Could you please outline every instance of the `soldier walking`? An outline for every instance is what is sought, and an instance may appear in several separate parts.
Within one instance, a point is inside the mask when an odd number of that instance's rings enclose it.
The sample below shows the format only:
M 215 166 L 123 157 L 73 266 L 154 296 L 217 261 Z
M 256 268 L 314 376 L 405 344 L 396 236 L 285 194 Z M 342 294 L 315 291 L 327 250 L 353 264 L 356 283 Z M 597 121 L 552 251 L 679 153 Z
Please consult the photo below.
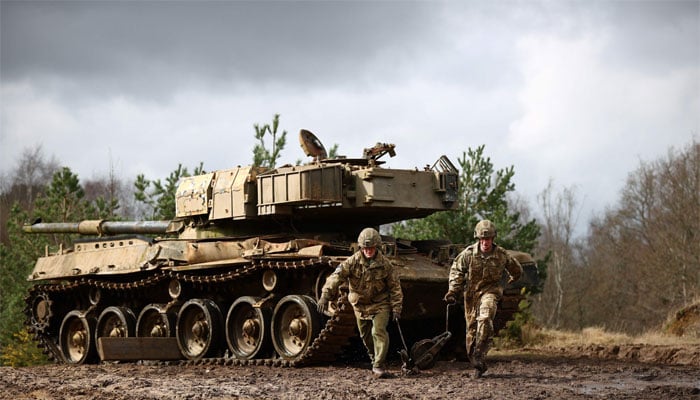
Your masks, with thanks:
M 366 228 L 359 234 L 358 241 L 360 250 L 341 263 L 327 279 L 322 289 L 322 294 L 318 304 L 318 311 L 322 313 L 326 312 L 331 295 L 336 293 L 340 284 L 347 281 L 349 285 L 348 300 L 353 307 L 360 335 L 369 355 L 372 365 L 372 374 L 378 378 L 385 378 L 389 376 L 386 370 L 386 359 L 389 347 L 389 338 L 387 327 L 390 317 L 398 321 L 402 310 L 403 294 L 397 273 L 390 261 L 380 250 L 381 238 L 378 232 L 372 228 Z

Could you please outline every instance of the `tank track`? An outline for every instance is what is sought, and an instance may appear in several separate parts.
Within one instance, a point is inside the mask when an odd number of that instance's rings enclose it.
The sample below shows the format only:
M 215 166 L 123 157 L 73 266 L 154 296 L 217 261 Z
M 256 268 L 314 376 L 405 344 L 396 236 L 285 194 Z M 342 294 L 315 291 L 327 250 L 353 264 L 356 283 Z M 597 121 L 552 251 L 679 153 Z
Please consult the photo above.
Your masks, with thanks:
M 286 261 L 260 260 L 236 270 L 214 275 L 191 275 L 180 272 L 162 270 L 158 273 L 138 281 L 120 283 L 86 278 L 71 282 L 58 284 L 39 284 L 32 287 L 25 299 L 25 325 L 37 344 L 50 359 L 58 363 L 66 363 L 57 342 L 52 338 L 48 324 L 36 321 L 32 314 L 32 305 L 38 296 L 48 296 L 55 299 L 66 296 L 79 289 L 94 288 L 108 290 L 126 295 L 136 290 L 146 290 L 165 280 L 175 279 L 203 287 L 210 286 L 219 286 L 267 269 L 277 270 L 302 269 L 314 268 L 323 265 L 335 266 L 338 262 L 326 257 L 306 260 Z M 347 300 L 347 293 L 341 291 L 336 303 L 336 311 L 333 316 L 328 318 L 320 333 L 297 359 L 268 358 L 245 360 L 226 356 L 222 357 L 163 362 L 172 365 L 263 365 L 277 367 L 298 367 L 335 361 L 349 343 L 350 338 L 356 335 L 356 323 L 352 307 Z

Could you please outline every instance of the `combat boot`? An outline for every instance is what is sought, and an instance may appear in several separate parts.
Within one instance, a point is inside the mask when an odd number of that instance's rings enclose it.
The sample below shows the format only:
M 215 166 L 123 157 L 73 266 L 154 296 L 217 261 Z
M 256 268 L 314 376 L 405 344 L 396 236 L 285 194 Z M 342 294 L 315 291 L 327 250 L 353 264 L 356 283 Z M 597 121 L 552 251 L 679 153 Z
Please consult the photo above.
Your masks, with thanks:
M 473 373 L 473 377 L 476 378 L 481 378 L 488 368 L 485 362 L 482 360 L 483 361 L 476 362 L 474 366 L 475 369 Z
M 473 353 L 470 360 L 472 365 L 475 370 L 473 374 L 474 378 L 481 378 L 488 368 L 485 362 L 485 355 L 488 350 L 488 342 L 480 341 L 476 345 Z
M 471 358 L 471 363 L 474 369 L 473 378 L 481 378 L 488 368 L 481 353 L 476 351 Z
M 372 369 L 372 373 L 375 378 L 380 379 L 388 378 L 390 376 L 389 375 L 383 368 L 379 367 L 373 367 Z

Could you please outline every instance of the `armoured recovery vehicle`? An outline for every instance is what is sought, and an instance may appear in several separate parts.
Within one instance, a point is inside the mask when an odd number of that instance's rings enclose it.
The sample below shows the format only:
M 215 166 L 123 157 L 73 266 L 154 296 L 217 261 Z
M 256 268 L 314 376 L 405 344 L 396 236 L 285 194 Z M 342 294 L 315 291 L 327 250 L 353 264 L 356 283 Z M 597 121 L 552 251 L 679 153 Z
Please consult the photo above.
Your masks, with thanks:
M 336 360 L 348 351 L 357 332 L 353 313 L 342 287 L 326 316 L 317 313 L 316 303 L 326 278 L 340 262 L 357 250 L 356 238 L 360 230 L 457 208 L 458 172 L 446 156 L 421 169 L 394 169 L 383 167 L 382 155 L 395 156 L 394 145 L 380 143 L 365 150 L 360 158 L 327 158 L 324 147 L 313 134 L 302 129 L 299 142 L 311 161 L 305 164 L 271 169 L 249 166 L 216 171 L 182 179 L 176 192 L 176 217 L 170 221 L 142 221 L 128 222 L 97 220 L 68 223 L 37 223 L 23 227 L 27 233 L 67 233 L 81 236 L 54 252 L 39 258 L 28 280 L 35 282 L 26 299 L 26 325 L 49 357 L 61 363 L 80 364 L 111 360 L 183 360 L 194 362 L 214 360 L 228 364 L 262 364 L 278 366 L 299 366 Z M 404 295 L 402 322 L 409 341 L 432 335 L 446 318 L 442 295 L 446 289 L 450 264 L 460 247 L 444 241 L 407 241 L 383 235 L 382 249 L 398 267 Z M 495 323 L 498 330 L 517 310 L 522 288 L 536 280 L 536 267 L 530 255 L 514 252 L 526 271 L 525 278 L 507 288 Z

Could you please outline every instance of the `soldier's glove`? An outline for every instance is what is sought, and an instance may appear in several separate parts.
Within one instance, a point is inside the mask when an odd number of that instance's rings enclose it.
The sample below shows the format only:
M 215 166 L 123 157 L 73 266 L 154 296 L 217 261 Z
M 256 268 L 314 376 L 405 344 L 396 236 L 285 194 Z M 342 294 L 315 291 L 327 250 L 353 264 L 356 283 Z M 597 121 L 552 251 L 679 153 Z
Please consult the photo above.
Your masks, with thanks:
M 443 299 L 446 303 L 451 304 L 455 304 L 456 302 L 456 294 L 452 291 L 448 291 L 445 295 Z
M 392 319 L 397 322 L 400 320 L 401 312 L 400 310 L 395 310 L 393 311 L 392 312 Z
M 322 314 L 325 314 L 328 309 L 328 298 L 324 295 L 322 295 L 318 302 L 317 307 L 317 311 Z

